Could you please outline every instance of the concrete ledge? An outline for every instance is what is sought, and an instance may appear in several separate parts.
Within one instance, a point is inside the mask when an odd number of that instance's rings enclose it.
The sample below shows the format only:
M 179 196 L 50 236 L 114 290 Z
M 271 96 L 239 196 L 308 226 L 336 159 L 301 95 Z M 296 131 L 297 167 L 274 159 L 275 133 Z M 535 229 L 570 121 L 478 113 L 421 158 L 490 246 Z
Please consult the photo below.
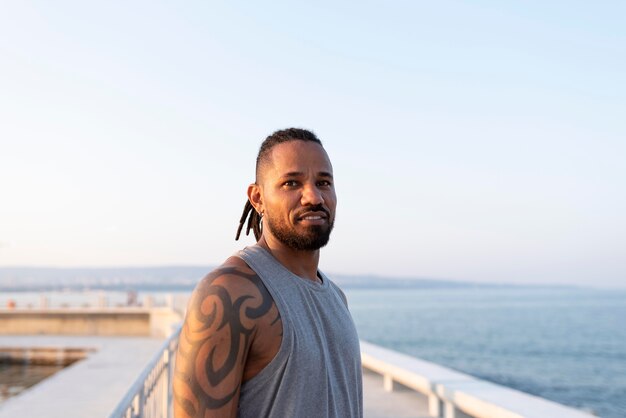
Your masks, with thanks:
M 25 335 L 107 335 L 130 336 L 150 336 L 150 312 L 146 310 L 123 310 L 65 309 L 54 309 L 38 310 L 7 310 L 0 312 L 0 334 Z
M 181 314 L 168 307 L 160 308 L 149 308 L 132 307 L 128 308 L 64 308 L 32 309 L 0 309 L 0 335 L 85 335 L 108 336 L 147 336 L 166 337 L 170 335 L 172 326 L 182 320 Z
M 513 389 L 478 379 L 472 376 L 372 344 L 361 341 L 362 364 L 364 368 L 382 375 L 385 389 L 392 392 L 395 381 L 427 396 L 429 400 L 429 414 L 434 417 L 454 418 L 461 416 L 468 416 L 478 418 L 544 418 L 548 417 L 591 418 L 591 414 Z
M 77 361 L 85 359 L 87 355 L 93 352 L 93 349 L 71 348 L 65 347 L 61 348 L 57 347 L 6 347 L 0 346 L 0 362 L 12 364 L 58 365 L 63 366 L 69 365 Z

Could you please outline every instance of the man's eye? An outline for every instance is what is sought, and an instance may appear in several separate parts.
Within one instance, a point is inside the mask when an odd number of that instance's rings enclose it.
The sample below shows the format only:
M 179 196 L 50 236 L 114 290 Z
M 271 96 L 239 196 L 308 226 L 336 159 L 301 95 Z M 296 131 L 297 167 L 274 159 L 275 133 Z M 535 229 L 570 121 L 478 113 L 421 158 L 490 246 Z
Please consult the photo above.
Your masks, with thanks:
M 332 185 L 333 184 L 329 181 L 325 180 L 321 181 L 320 182 L 319 180 L 318 185 L 324 187 L 328 187 Z
M 290 181 L 285 181 L 283 184 L 283 186 L 291 187 L 295 187 L 297 184 L 298 183 L 294 180 L 288 180 Z

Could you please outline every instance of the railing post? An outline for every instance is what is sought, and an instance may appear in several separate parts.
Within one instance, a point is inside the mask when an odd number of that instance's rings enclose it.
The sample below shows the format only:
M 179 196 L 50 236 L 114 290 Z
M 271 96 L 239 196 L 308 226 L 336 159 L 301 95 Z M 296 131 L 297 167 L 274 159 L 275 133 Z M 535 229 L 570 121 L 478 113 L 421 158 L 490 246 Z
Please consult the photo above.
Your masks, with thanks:
M 136 408 L 134 408 L 134 413 L 133 417 L 136 418 L 143 418 L 146 410 L 146 405 L 145 384 L 144 387 L 137 393 L 136 397 L 137 401 L 136 404 Z
M 456 408 L 454 404 L 455 403 L 444 401 L 444 418 L 456 418 Z
M 105 293 L 103 292 L 101 292 L 98 296 L 98 307 L 101 308 L 106 308 L 108 305 L 108 299 Z
M 386 392 L 393 392 L 394 388 L 394 382 L 393 377 L 389 374 L 384 374 L 383 377 L 383 387 Z
M 169 354 L 170 358 L 167 370 L 168 372 L 168 384 L 166 398 L 167 396 L 168 409 L 166 417 L 171 418 L 173 417 L 173 407 L 174 399 L 173 390 L 174 370 L 176 358 L 176 353 L 178 346 L 176 342 L 176 345 L 172 339 L 168 346 Z
M 134 396 L 133 401 L 132 412 L 131 416 L 134 418 L 141 417 L 143 413 L 143 391 L 140 391 Z
M 164 367 L 162 376 L 163 376 L 164 393 L 162 399 L 162 417 L 167 418 L 168 414 L 169 406 L 170 370 L 169 366 L 170 354 L 169 346 L 163 351 L 163 367 Z
M 430 393 L 426 396 L 428 396 L 428 407 L 429 415 L 432 417 L 440 418 L 442 415 L 442 403 L 439 398 L 435 393 Z

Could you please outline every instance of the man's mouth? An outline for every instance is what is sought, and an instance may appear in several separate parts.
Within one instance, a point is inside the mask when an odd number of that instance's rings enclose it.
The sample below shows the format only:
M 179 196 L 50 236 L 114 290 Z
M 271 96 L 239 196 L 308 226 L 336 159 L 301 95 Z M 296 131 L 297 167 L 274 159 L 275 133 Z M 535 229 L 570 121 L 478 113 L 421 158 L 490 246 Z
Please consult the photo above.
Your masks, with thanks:
M 324 218 L 324 217 L 317 215 L 309 215 L 311 216 L 306 216 L 299 218 L 302 220 L 319 220 Z
M 309 211 L 311 212 L 306 212 L 299 216 L 298 216 L 297 220 L 300 221 L 324 221 L 328 218 L 328 214 L 324 211 Z

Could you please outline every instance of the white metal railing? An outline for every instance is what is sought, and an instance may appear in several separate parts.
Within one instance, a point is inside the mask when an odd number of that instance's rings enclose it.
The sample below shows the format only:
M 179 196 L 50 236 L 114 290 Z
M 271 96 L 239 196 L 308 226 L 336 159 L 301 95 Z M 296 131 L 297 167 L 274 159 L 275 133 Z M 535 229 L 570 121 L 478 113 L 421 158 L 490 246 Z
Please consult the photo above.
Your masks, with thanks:
M 122 400 L 108 418 L 171 418 L 173 402 L 171 384 L 174 368 L 174 363 L 181 327 L 178 327 L 164 343 L 155 356 L 136 380 Z
M 516 390 L 489 382 L 419 359 L 372 344 L 361 341 L 362 367 L 383 376 L 383 386 L 386 391 L 392 391 L 397 382 L 428 397 L 429 416 L 443 418 L 454 418 L 468 416 L 476 418 L 544 418 L 548 417 L 571 418 L 593 418 L 591 414 Z
M 369 343 L 361 341 L 361 352 L 363 368 L 383 376 L 383 383 L 385 390 L 392 391 L 397 382 L 427 397 L 429 415 L 438 418 L 455 418 L 468 416 L 475 418 L 543 418 L 547 417 L 572 418 L 594 418 L 591 414 L 522 392 L 482 380 L 438 365 Z M 173 406 L 172 381 L 175 355 L 178 345 L 178 338 L 182 328 L 178 328 L 161 347 L 157 354 L 136 380 L 109 418 L 171 418 Z

